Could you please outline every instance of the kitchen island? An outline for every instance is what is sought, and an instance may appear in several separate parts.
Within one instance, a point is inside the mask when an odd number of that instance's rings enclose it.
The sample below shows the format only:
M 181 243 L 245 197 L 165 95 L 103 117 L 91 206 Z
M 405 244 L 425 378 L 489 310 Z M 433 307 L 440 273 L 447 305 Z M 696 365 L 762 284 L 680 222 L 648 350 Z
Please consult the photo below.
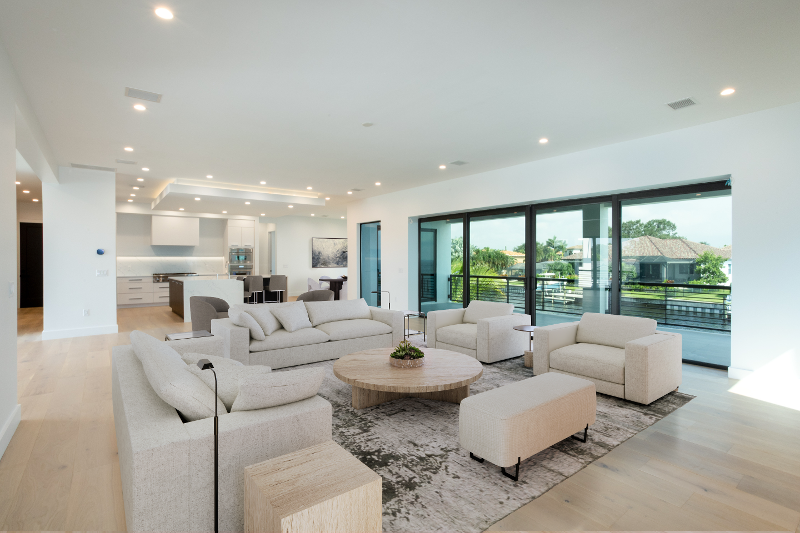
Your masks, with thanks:
M 210 296 L 220 298 L 226 301 L 230 306 L 243 303 L 244 293 L 244 282 L 234 278 L 230 278 L 226 275 L 208 275 L 206 276 L 178 276 L 169 278 L 169 304 L 173 312 L 184 318 L 184 322 L 191 322 L 190 301 L 190 296 Z

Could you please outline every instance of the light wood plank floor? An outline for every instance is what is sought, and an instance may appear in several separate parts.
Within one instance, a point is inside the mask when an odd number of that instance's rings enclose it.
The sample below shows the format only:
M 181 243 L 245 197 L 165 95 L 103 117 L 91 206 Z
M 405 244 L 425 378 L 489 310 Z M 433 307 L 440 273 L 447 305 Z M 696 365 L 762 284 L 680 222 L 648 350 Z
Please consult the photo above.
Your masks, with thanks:
M 594 530 L 788 530 L 800 533 L 800 488 L 800 413 L 729 393 L 732 383 L 723 372 L 685 365 L 683 391 L 698 396 L 692 402 L 625 443 L 552 490 L 495 524 L 491 530 L 521 531 L 589 529 Z M 110 392 L 110 351 L 112 346 L 129 343 L 129 332 L 137 328 L 162 339 L 165 333 L 191 329 L 166 307 L 119 309 L 119 334 L 48 341 L 41 341 L 42 309 L 20 309 L 18 326 L 19 400 L 22 405 L 22 421 L 0 463 L 0 530 L 125 530 L 125 525 Z

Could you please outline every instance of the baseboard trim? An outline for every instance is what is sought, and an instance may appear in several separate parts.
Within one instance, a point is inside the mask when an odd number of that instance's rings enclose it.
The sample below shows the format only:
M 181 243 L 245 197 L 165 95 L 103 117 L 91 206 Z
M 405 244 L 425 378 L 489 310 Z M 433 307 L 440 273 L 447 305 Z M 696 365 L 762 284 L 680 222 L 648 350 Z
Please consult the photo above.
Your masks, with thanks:
M 17 404 L 6 421 L 0 429 L 0 459 L 3 456 L 21 420 L 21 405 Z
M 49 340 L 87 336 L 118 333 L 118 325 L 114 324 L 115 325 L 99 326 L 88 328 L 81 328 L 57 330 L 46 330 L 42 332 L 42 340 Z
M 752 374 L 753 372 L 752 370 L 734 367 L 728 367 L 728 378 L 733 379 L 740 380 Z

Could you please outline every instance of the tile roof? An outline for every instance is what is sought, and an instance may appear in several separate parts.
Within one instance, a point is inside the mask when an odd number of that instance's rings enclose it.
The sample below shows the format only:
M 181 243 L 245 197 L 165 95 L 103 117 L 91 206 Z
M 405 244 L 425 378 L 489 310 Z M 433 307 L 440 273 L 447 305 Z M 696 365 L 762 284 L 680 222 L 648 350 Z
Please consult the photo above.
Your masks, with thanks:
M 732 258 L 732 246 L 727 246 L 720 248 L 684 239 L 664 239 L 648 236 L 644 236 L 627 240 L 622 243 L 622 258 L 641 257 L 664 257 L 668 259 L 693 260 L 705 251 L 709 251 L 728 260 Z M 562 258 L 562 260 L 580 260 L 584 257 L 582 251 L 578 250 L 569 255 Z M 611 255 L 611 251 L 609 246 L 609 258 Z

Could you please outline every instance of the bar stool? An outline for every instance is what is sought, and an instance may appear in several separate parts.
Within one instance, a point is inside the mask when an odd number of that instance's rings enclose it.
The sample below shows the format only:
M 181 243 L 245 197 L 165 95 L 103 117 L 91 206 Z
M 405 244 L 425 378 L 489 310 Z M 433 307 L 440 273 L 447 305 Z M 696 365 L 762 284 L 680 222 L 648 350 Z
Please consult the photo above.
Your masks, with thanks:
M 244 298 L 250 303 L 258 303 L 257 293 L 262 292 L 263 294 L 264 286 L 262 276 L 247 276 L 244 280 Z
M 277 295 L 278 299 L 267 303 L 277 303 L 283 301 L 283 294 L 287 289 L 288 281 L 287 276 L 283 275 L 272 275 L 268 281 L 268 286 L 265 290 L 265 292 L 273 292 L 280 293 Z

